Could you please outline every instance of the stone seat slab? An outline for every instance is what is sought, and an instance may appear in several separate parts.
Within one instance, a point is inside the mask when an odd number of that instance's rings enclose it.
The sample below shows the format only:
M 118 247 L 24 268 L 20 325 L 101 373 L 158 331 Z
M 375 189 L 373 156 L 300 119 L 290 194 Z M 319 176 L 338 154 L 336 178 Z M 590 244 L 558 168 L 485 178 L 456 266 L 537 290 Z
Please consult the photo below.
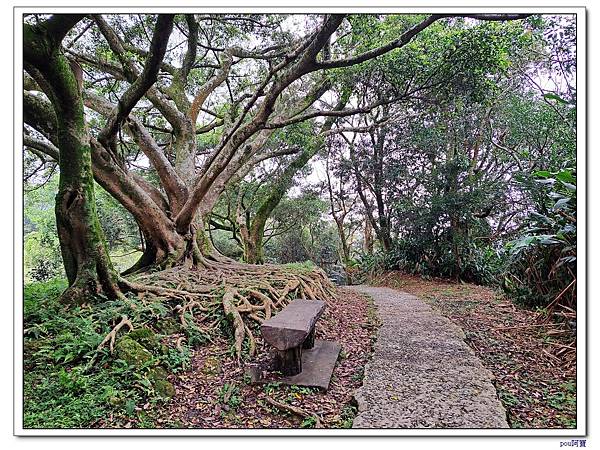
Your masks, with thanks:
M 324 311 L 325 306 L 325 302 L 316 300 L 308 300 L 296 299 L 291 302 L 281 311 L 276 315 L 262 324 L 261 331 L 264 340 L 281 352 L 301 345 L 314 328 L 316 322 Z
M 251 378 L 251 382 L 260 384 L 269 383 L 276 381 L 288 385 L 316 387 L 327 390 L 341 349 L 340 344 L 331 341 L 315 340 L 314 348 L 302 351 L 302 359 L 303 371 L 297 375 L 273 378 L 273 375 L 265 376 L 269 372 L 263 372 L 260 367 L 252 366 L 248 366 L 246 373 Z

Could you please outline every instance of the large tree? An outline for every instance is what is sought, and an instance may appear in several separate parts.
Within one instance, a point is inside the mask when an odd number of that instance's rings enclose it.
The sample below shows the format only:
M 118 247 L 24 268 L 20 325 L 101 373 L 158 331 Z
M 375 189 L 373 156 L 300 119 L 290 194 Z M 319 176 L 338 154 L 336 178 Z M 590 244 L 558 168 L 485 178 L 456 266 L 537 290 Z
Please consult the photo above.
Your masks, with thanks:
M 61 45 L 65 35 L 84 17 L 76 15 L 55 16 L 35 25 L 24 24 L 24 60 L 26 69 L 51 101 L 52 108 L 44 107 L 47 130 L 51 132 L 58 151 L 52 149 L 52 154 L 58 159 L 60 166 L 59 190 L 56 199 L 56 221 L 65 269 L 70 286 L 63 296 L 68 301 L 74 300 L 81 301 L 94 294 L 104 293 L 110 296 L 119 295 L 118 278 L 108 256 L 97 216 L 92 175 L 90 140 L 85 122 L 82 97 L 82 75 L 80 66 L 69 61 L 61 52 Z M 112 122 L 107 128 L 104 136 L 107 142 L 115 137 L 119 121 L 126 117 L 148 87 L 155 82 L 158 71 L 157 61 L 161 60 L 166 49 L 166 39 L 172 27 L 172 16 L 164 16 L 157 24 L 148 61 L 142 74 L 124 95 L 122 102 L 110 117 Z
M 54 53 L 62 60 L 85 68 L 85 105 L 98 114 L 90 123 L 89 154 L 95 179 L 132 214 L 142 231 L 146 244 L 144 254 L 132 270 L 140 270 L 156 265 L 163 267 L 187 263 L 210 266 L 222 258 L 212 249 L 204 233 L 206 218 L 229 182 L 270 156 L 266 143 L 276 129 L 321 116 L 345 116 L 368 111 L 406 96 L 405 92 L 335 111 L 331 107 L 319 108 L 313 105 L 327 92 L 328 79 L 344 68 L 355 66 L 406 46 L 422 31 L 448 17 L 443 15 L 413 16 L 398 22 L 383 42 L 375 40 L 372 46 L 359 39 L 360 21 L 344 15 L 317 16 L 317 22 L 307 21 L 304 34 L 281 31 L 282 16 L 209 15 L 176 16 L 173 50 L 165 52 L 171 31 L 165 24 L 173 18 L 147 16 L 123 20 L 122 16 L 93 16 L 76 30 L 77 35 L 59 52 L 60 41 L 55 41 Z M 31 145 L 55 156 L 54 147 L 61 148 L 60 127 L 56 127 L 46 100 L 27 89 L 24 100 L 26 123 L 43 135 L 32 138 Z M 152 177 L 144 176 L 148 172 L 134 169 L 140 150 L 152 169 Z M 482 14 L 469 17 L 492 21 L 522 18 L 526 16 Z M 34 70 L 28 71 L 39 84 L 43 84 Z M 80 38 L 90 32 L 96 39 Z M 154 32 L 148 29 L 154 21 Z

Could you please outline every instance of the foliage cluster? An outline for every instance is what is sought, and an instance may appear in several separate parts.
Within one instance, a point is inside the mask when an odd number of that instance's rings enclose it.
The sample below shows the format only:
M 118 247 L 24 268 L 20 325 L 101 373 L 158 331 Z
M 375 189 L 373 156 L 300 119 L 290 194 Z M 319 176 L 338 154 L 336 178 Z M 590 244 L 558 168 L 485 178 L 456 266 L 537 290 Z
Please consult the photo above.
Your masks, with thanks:
M 373 252 L 354 244 L 353 253 L 365 274 L 389 270 L 502 286 L 512 299 L 528 306 L 547 307 L 559 304 L 575 309 L 576 255 L 576 188 L 574 167 L 576 146 L 576 89 L 574 85 L 575 58 L 571 50 L 575 31 L 569 20 L 533 17 L 525 30 L 512 24 L 488 23 L 465 32 L 460 26 L 445 31 L 440 23 L 430 28 L 402 51 L 368 63 L 374 68 L 368 75 L 375 76 L 382 70 L 386 75 L 376 86 L 364 80 L 364 74 L 355 69 L 358 88 L 375 97 L 383 89 L 397 90 L 415 80 L 385 60 L 412 53 L 412 63 L 421 56 L 430 63 L 422 68 L 441 77 L 444 72 L 449 78 L 439 89 L 423 92 L 419 100 L 372 114 L 359 123 L 363 126 L 353 139 L 332 141 L 330 145 L 341 159 L 336 168 L 339 177 L 349 166 L 354 175 L 345 184 L 344 190 L 363 189 L 362 213 L 369 215 L 378 240 Z M 445 62 L 424 55 L 419 47 L 434 36 L 439 40 L 434 44 L 448 49 L 434 52 Z M 403 120 L 391 121 L 395 111 Z M 349 157 L 344 154 L 344 147 L 349 147 Z
M 154 335 L 144 326 L 166 317 L 167 310 L 161 301 L 142 301 L 136 297 L 119 300 L 100 300 L 93 306 L 68 307 L 59 302 L 59 296 L 66 286 L 66 280 L 57 279 L 47 282 L 34 282 L 26 285 L 24 291 L 24 427 L 29 428 L 73 428 L 97 426 L 108 420 L 122 425 L 131 420 L 136 420 L 142 425 L 149 420 L 143 406 L 163 402 L 170 393 L 157 377 L 159 367 L 163 366 L 174 372 L 187 366 L 190 355 L 189 348 L 184 346 L 181 350 L 165 347 L 159 344 L 152 346 L 142 338 Z M 97 352 L 98 346 L 111 330 L 110 325 L 119 321 L 123 315 L 129 317 L 136 328 L 128 336 L 135 337 L 152 356 L 139 364 L 122 359 L 118 349 L 112 356 L 107 345 Z M 125 327 L 119 333 L 118 338 L 128 331 Z
M 529 306 L 546 307 L 553 305 L 560 300 L 561 304 L 576 309 L 576 222 L 577 218 L 576 173 L 573 169 L 567 168 L 556 172 L 542 171 L 535 172 L 532 180 L 522 180 L 527 183 L 532 191 L 536 191 L 534 208 L 525 221 L 526 226 L 519 238 L 506 244 L 507 265 L 503 274 L 502 287 L 510 297 Z

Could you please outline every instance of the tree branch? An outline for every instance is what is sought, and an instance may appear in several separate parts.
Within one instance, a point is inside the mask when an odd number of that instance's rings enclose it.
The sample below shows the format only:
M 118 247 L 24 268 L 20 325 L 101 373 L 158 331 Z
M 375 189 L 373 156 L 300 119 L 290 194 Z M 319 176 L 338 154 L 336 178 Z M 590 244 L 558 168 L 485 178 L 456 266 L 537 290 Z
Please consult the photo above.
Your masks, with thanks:
M 343 117 L 357 114 L 361 114 L 370 112 L 377 107 L 393 103 L 409 97 L 411 94 L 402 94 L 402 95 L 386 99 L 382 99 L 367 106 L 350 109 L 335 110 L 324 111 L 326 110 L 318 110 L 288 119 L 276 122 L 266 123 L 264 126 L 265 129 L 273 129 L 280 128 L 304 121 L 316 117 Z
M 187 188 L 163 152 L 154 139 L 138 119 L 131 115 L 126 119 L 127 125 L 126 130 L 136 142 L 142 151 L 148 158 L 159 178 L 160 182 L 172 203 L 174 210 L 178 210 L 185 200 L 187 193 Z M 103 115 L 109 114 L 116 108 L 112 104 L 103 98 L 86 91 L 85 100 L 85 105 Z
M 380 56 L 394 49 L 399 48 L 407 44 L 413 37 L 438 20 L 447 16 L 436 14 L 432 15 L 404 33 L 397 39 L 385 45 L 363 53 L 354 57 L 344 58 L 345 59 L 324 61 L 316 63 L 317 69 L 328 69 L 352 66 Z
M 23 145 L 39 151 L 49 156 L 57 162 L 58 162 L 59 158 L 59 149 L 50 142 L 46 142 L 32 137 L 24 134 L 23 139 Z
M 56 146 L 58 145 L 57 126 L 57 121 L 54 109 L 49 101 L 37 95 L 25 91 L 23 99 L 23 114 L 24 122 L 40 133 Z
M 221 69 L 198 90 L 189 111 L 188 116 L 194 126 L 195 126 L 199 112 L 208 97 L 218 86 L 224 82 L 228 75 L 233 61 L 231 56 L 231 52 L 225 51 L 223 55 L 223 60 L 221 63 Z
M 353 57 L 346 58 L 338 60 L 330 60 L 317 63 L 317 69 L 326 69 L 346 67 L 358 64 L 382 55 L 394 49 L 401 48 L 410 42 L 412 38 L 435 22 L 443 18 L 460 17 L 466 17 L 480 20 L 491 21 L 498 21 L 523 19 L 528 17 L 532 14 L 433 14 L 415 26 L 404 33 L 397 39 L 385 45 Z
M 82 14 L 57 14 L 54 15 L 46 21 L 44 26 L 53 37 L 56 42 L 62 42 L 62 40 L 71 29 L 80 21 L 86 16 Z
M 193 14 L 186 14 L 185 16 L 188 27 L 188 48 L 186 53 L 184 59 L 180 73 L 181 79 L 185 82 L 190 71 L 195 63 L 196 59 L 198 40 L 198 31 L 199 27 L 198 22 L 195 21 Z
M 106 125 L 99 135 L 97 140 L 110 149 L 111 142 L 115 137 L 122 122 L 126 118 L 137 103 L 146 93 L 151 86 L 156 82 L 160 64 L 165 54 L 169 36 L 172 30 L 174 15 L 159 15 L 157 19 L 150 49 L 144 68 L 142 72 L 121 97 L 117 106 L 108 118 Z M 123 54 L 120 58 L 124 58 Z

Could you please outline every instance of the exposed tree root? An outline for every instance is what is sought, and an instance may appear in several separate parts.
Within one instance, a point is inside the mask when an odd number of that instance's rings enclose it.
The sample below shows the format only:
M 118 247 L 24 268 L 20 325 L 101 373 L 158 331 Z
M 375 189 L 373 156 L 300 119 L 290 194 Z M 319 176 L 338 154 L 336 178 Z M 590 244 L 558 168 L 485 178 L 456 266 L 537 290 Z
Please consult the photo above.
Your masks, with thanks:
M 133 325 L 129 319 L 125 316 L 123 316 L 121 321 L 111 330 L 99 345 L 96 350 L 96 352 L 100 351 L 107 343 L 109 343 L 109 347 L 111 354 L 113 353 L 116 336 L 119 330 L 124 326 L 128 326 L 129 330 L 133 330 Z
M 134 328 L 132 322 L 125 316 L 123 316 L 120 322 L 107 334 L 103 340 L 98 346 L 94 355 L 90 360 L 86 366 L 85 371 L 89 370 L 94 364 L 101 349 L 108 343 L 109 345 L 111 355 L 114 351 L 114 346 L 116 339 L 117 333 L 122 327 L 127 326 L 131 332 Z
M 132 280 L 121 279 L 120 283 L 129 290 L 143 295 L 150 294 L 174 301 L 173 310 L 185 328 L 191 315 L 198 324 L 209 317 L 217 318 L 225 315 L 233 327 L 235 348 L 238 358 L 241 358 L 244 340 L 248 340 L 250 355 L 256 354 L 257 340 L 253 330 L 292 300 L 298 298 L 326 301 L 335 297 L 334 287 L 324 272 L 319 269 L 299 269 L 275 265 L 250 265 L 227 260 L 205 261 L 203 268 L 176 267 L 166 270 L 138 275 Z M 205 331 L 209 331 L 218 323 L 217 319 L 207 327 L 201 326 Z
M 235 344 L 236 352 L 239 358 L 241 354 L 243 341 L 245 337 L 245 326 L 238 310 L 234 304 L 234 291 L 230 290 L 227 290 L 222 299 L 223 308 L 226 316 L 233 324 L 235 329 Z
M 277 401 L 270 397 L 265 397 L 266 401 L 271 405 L 281 410 L 286 411 L 299 416 L 303 418 L 311 418 L 311 417 L 315 419 L 315 428 L 322 428 L 322 423 L 320 418 L 317 414 L 309 412 L 301 408 L 290 405 Z
M 192 316 L 193 314 L 193 308 L 197 308 L 199 310 L 205 312 L 209 310 L 201 305 L 200 301 L 192 300 L 180 308 L 180 322 L 181 322 L 183 326 L 187 326 L 187 321 L 186 323 L 185 314 L 187 310 Z
M 250 344 L 249 353 L 250 356 L 254 356 L 256 353 L 256 341 L 249 327 L 245 324 L 244 323 L 244 328 Z
M 205 293 L 207 294 L 216 289 L 216 286 L 198 286 L 195 291 L 189 292 L 184 290 L 178 289 L 165 288 L 159 286 L 149 285 L 132 282 L 121 277 L 119 284 L 127 288 L 127 290 L 138 293 L 145 292 L 149 292 L 161 296 L 181 298 L 192 297 L 197 294 Z
M 185 339 L 186 338 L 182 336 L 178 338 L 176 342 L 176 348 L 180 351 L 184 350 L 183 349 L 183 345 L 182 344 Z

